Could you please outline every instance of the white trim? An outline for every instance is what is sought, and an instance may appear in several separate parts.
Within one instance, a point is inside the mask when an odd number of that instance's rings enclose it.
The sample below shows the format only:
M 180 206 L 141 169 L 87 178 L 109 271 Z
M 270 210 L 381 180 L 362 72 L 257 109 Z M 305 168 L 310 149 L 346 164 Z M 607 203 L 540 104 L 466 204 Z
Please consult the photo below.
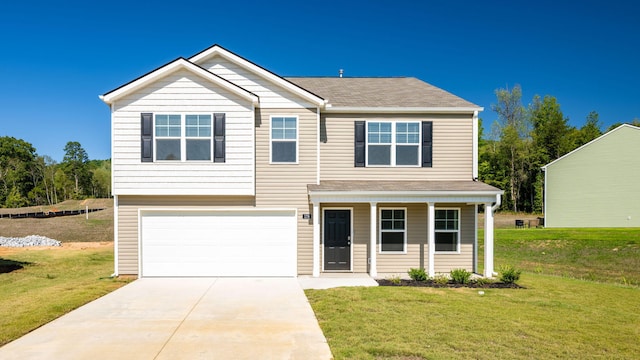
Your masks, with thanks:
M 547 211 L 547 186 L 548 182 L 546 167 L 543 167 L 542 169 L 544 173 L 543 197 L 543 207 L 544 227 L 546 228 L 548 224 Z
M 202 62 L 216 55 L 256 74 L 269 81 L 306 100 L 311 102 L 317 106 L 321 107 L 325 105 L 326 101 L 323 99 L 271 72 L 235 54 L 217 45 L 215 45 L 189 58 L 189 61 L 195 63 Z
M 320 185 L 321 168 L 320 164 L 321 160 L 320 152 L 321 150 L 320 146 L 321 142 L 321 128 L 320 124 L 321 120 L 320 113 L 320 109 L 318 106 L 316 109 L 317 112 L 316 117 L 316 134 L 317 140 L 316 147 L 317 145 L 316 154 L 316 185 Z
M 379 254 L 407 254 L 408 228 L 408 212 L 406 207 L 378 207 L 378 218 L 377 220 L 379 245 L 377 246 L 377 250 Z M 402 232 L 403 234 L 403 251 L 382 251 L 382 237 L 383 231 L 382 226 L 382 210 L 404 210 L 404 229 L 401 231 L 387 229 L 383 232 Z
M 376 246 L 377 234 L 376 230 L 377 222 L 377 202 L 370 202 L 370 228 L 369 251 L 370 255 L 369 268 L 369 275 L 374 278 L 377 277 L 377 255 Z
M 435 254 L 461 254 L 461 242 L 462 232 L 461 228 L 462 216 L 461 208 L 457 207 L 435 207 L 434 212 L 434 226 L 435 224 L 435 212 L 438 210 L 457 210 L 457 230 L 453 231 L 454 230 L 438 230 L 434 228 L 434 236 L 438 233 L 457 233 L 457 240 L 456 249 L 458 250 L 452 251 L 439 251 L 435 249 L 435 237 L 434 238 L 434 248 Z
M 299 139 L 300 123 L 298 115 L 270 115 L 269 120 L 269 165 L 292 165 L 299 164 Z M 284 118 L 282 119 L 291 118 L 296 118 L 296 137 L 295 141 L 296 145 L 296 162 L 274 162 L 272 158 L 273 143 L 274 139 L 272 138 L 273 122 L 273 118 Z M 287 142 L 294 142 L 289 139 L 276 139 L 276 141 Z
M 428 202 L 427 225 L 428 254 L 428 276 L 431 277 L 435 276 L 435 202 Z
M 484 268 L 484 276 L 489 278 L 493 277 L 494 263 L 494 222 L 493 213 L 494 209 L 491 202 L 485 204 L 484 243 L 484 259 L 485 263 Z M 499 207 L 499 198 L 497 198 L 496 203 Z
M 481 192 L 477 191 L 403 191 L 398 191 L 309 191 L 309 198 L 312 203 L 321 202 L 330 203 L 328 202 L 342 203 L 363 202 L 368 203 L 372 202 L 381 203 L 396 203 L 400 202 L 413 203 L 427 203 L 431 202 L 458 203 L 469 203 L 467 204 L 493 202 L 497 195 L 501 195 L 502 191 Z
M 341 107 L 334 107 L 329 105 L 323 110 L 327 113 L 393 113 L 397 114 L 420 113 L 445 114 L 453 114 L 457 113 L 466 114 L 472 114 L 475 112 L 483 111 L 485 109 L 481 107 L 349 107 L 345 106 Z
M 578 151 L 579 151 L 595 142 L 599 141 L 609 135 L 623 128 L 628 127 L 635 130 L 640 130 L 640 127 L 636 127 L 632 125 L 628 124 L 623 124 L 608 132 L 589 142 L 566 154 L 555 160 L 541 167 L 544 170 L 555 163 L 569 156 Z
M 478 155 L 479 149 L 478 138 L 479 132 L 478 115 L 478 111 L 474 111 L 472 121 L 473 142 L 472 151 L 472 177 L 474 180 L 478 178 Z
M 114 271 L 113 276 L 119 276 L 119 258 L 118 254 L 119 248 L 119 199 L 117 195 L 114 195 Z
M 322 272 L 328 271 L 329 272 L 353 272 L 353 259 L 354 237 L 354 211 L 353 207 L 324 207 L 321 209 L 322 217 L 322 229 L 320 238 L 321 238 L 322 255 L 321 264 Z M 349 236 L 351 240 L 350 240 L 350 266 L 349 270 L 325 270 L 325 261 L 324 263 L 325 255 L 325 232 L 324 234 L 325 220 L 326 219 L 325 212 L 327 210 L 346 210 L 350 211 L 350 232 Z
M 111 104 L 120 98 L 130 93 L 146 86 L 176 71 L 183 69 L 191 72 L 241 97 L 251 101 L 256 107 L 259 103 L 258 96 L 196 65 L 183 58 L 179 58 L 117 89 L 109 93 L 99 96 L 101 100 L 108 104 Z

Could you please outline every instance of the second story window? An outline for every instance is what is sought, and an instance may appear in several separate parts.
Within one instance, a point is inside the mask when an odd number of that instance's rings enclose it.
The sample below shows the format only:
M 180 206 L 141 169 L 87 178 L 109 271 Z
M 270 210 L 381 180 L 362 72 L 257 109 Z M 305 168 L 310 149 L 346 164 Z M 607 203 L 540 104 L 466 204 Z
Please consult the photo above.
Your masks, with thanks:
M 271 121 L 271 163 L 297 163 L 298 134 L 298 121 L 297 117 L 288 117 L 272 116 Z
M 421 138 L 419 122 L 367 122 L 367 166 L 420 166 L 420 140 Z
M 188 161 L 201 160 L 210 161 L 212 157 L 212 116 L 208 114 L 196 115 L 162 114 L 155 115 L 155 159 L 159 161 Z

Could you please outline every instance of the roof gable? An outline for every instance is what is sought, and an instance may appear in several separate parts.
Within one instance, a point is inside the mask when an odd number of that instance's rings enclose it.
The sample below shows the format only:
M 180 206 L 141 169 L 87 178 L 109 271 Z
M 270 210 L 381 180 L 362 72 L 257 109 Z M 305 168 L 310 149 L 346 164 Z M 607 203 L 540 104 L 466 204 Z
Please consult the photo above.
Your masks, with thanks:
M 323 98 L 292 82 L 254 63 L 216 44 L 190 57 L 189 61 L 195 64 L 202 64 L 214 57 L 218 56 L 233 63 L 238 66 L 259 76 L 280 87 L 318 106 L 323 106 L 326 102 Z
M 112 104 L 117 100 L 158 80 L 180 70 L 186 70 L 199 76 L 231 92 L 256 104 L 258 103 L 258 96 L 228 81 L 227 80 L 200 67 L 183 58 L 178 58 L 134 80 L 100 96 L 101 100 L 108 104 Z
M 543 170 L 545 170 L 550 166 L 566 158 L 571 156 L 576 153 L 597 142 L 599 142 L 606 138 L 619 132 L 624 130 L 620 129 L 626 129 L 637 130 L 640 137 L 640 128 L 629 124 L 622 124 L 616 128 L 587 143 L 581 146 L 566 154 L 542 167 Z

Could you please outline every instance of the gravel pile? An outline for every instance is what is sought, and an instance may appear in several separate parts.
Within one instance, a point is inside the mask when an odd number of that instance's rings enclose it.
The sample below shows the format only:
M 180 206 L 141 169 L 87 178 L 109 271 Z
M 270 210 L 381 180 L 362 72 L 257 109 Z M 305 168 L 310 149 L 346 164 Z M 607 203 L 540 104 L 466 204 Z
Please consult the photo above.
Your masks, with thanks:
M 0 246 L 7 247 L 17 247 L 40 246 L 61 246 L 61 242 L 44 236 L 34 235 L 23 237 L 0 237 Z

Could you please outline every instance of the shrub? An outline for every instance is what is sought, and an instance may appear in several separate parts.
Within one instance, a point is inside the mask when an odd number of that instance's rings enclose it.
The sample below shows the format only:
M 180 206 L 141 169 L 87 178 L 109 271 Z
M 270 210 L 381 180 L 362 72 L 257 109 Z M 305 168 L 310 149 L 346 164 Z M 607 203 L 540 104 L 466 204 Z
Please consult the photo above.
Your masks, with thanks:
M 496 281 L 495 279 L 482 277 L 476 279 L 476 284 L 477 282 L 478 286 L 483 287 L 488 286 L 495 283 Z
M 505 265 L 500 267 L 500 280 L 504 283 L 511 284 L 515 283 L 520 279 L 521 271 L 516 269 L 511 265 Z
M 427 275 L 425 270 L 420 268 L 411 268 L 408 272 L 408 274 L 412 280 L 417 281 L 426 281 L 427 279 Z
M 441 286 L 447 285 L 449 281 L 449 277 L 447 275 L 441 274 L 440 275 L 436 275 L 433 280 L 437 285 L 443 285 Z
M 451 271 L 451 277 L 454 282 L 460 284 L 465 284 L 469 283 L 472 273 L 464 269 L 460 268 L 459 269 L 455 269 Z

